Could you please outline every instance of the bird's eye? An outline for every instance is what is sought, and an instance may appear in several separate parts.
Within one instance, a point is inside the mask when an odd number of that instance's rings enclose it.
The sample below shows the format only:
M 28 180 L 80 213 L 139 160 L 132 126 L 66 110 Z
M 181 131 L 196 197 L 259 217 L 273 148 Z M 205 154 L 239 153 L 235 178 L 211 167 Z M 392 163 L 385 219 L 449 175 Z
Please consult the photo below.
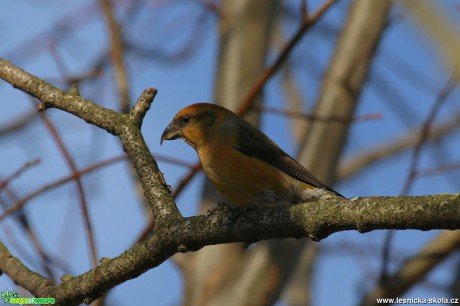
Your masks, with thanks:
M 184 116 L 181 118 L 181 122 L 184 124 L 188 124 L 190 121 L 190 116 Z

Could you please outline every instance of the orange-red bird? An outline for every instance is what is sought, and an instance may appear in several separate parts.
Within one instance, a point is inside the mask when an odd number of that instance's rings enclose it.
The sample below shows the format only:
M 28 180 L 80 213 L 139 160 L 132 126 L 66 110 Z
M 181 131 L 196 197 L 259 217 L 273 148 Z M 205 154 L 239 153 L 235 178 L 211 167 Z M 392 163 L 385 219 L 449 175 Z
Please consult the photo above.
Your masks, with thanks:
M 286 153 L 267 136 L 244 119 L 224 107 L 207 103 L 196 103 L 188 106 L 178 112 L 162 134 L 161 141 L 182 138 L 195 149 L 201 161 L 204 170 L 211 181 L 225 197 L 239 207 L 258 206 L 269 206 L 300 203 L 314 200 L 320 197 L 326 190 L 341 196 L 312 175 L 307 169 Z

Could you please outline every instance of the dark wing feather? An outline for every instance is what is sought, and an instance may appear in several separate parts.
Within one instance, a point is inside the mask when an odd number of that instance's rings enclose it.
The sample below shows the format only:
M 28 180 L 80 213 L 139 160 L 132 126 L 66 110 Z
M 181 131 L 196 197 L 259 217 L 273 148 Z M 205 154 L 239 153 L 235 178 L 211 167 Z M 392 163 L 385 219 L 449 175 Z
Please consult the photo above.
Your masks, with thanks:
M 300 181 L 320 188 L 324 188 L 337 194 L 340 195 L 311 174 L 307 169 L 286 153 L 268 137 L 248 122 L 240 120 L 235 120 L 234 123 L 239 126 L 238 130 L 239 132 L 237 140 L 235 144 L 235 149 L 248 156 L 262 160 L 284 172 L 295 179 Z

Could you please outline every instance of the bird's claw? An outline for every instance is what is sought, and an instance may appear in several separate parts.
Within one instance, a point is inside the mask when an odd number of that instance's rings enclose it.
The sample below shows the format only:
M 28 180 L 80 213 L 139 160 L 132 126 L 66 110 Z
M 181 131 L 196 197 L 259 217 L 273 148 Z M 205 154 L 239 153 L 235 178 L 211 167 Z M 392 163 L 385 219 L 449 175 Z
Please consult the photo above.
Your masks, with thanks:
M 228 204 L 224 202 L 218 202 L 217 206 L 215 206 L 211 208 L 206 211 L 206 218 L 208 218 L 213 215 L 221 211 L 223 211 L 232 210 L 233 208 Z

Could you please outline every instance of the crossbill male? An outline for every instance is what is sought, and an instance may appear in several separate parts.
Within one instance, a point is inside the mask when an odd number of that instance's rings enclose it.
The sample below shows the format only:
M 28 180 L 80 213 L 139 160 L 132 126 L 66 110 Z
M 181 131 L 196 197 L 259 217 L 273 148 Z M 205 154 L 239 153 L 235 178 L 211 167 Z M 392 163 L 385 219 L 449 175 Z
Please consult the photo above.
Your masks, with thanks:
M 161 144 L 166 140 L 181 138 L 196 150 L 205 172 L 210 180 L 221 193 L 234 204 L 241 208 L 271 206 L 301 203 L 316 200 L 326 191 L 331 192 L 338 196 L 342 196 L 315 177 L 304 167 L 286 153 L 267 136 L 258 129 L 245 120 L 226 108 L 211 103 L 196 103 L 188 106 L 179 111 L 164 131 L 161 137 Z

